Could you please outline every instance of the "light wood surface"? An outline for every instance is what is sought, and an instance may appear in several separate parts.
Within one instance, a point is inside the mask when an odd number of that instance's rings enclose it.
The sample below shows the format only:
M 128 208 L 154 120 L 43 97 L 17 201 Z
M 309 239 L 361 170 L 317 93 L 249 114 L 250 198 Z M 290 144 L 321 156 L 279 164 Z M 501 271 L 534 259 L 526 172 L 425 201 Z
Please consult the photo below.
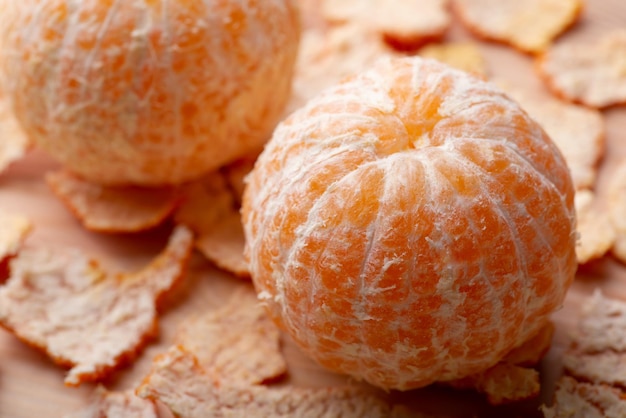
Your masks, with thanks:
M 84 230 L 53 195 L 43 181 L 44 173 L 58 166 L 43 153 L 35 151 L 0 175 L 0 208 L 28 215 L 36 227 L 27 242 L 32 245 L 77 246 L 98 257 L 113 270 L 121 271 L 137 268 L 146 263 L 164 245 L 168 230 L 167 226 L 141 235 L 120 236 L 95 234 Z M 489 406 L 482 397 L 472 393 L 439 388 L 429 388 L 403 393 L 390 393 L 390 398 L 417 411 L 441 413 L 456 417 L 488 416 L 527 417 L 540 416 L 537 409 L 540 403 L 550 399 L 553 384 L 560 372 L 560 355 L 567 340 L 567 334 L 574 324 L 581 300 L 599 286 L 610 296 L 626 299 L 626 266 L 608 256 L 581 268 L 564 306 L 554 317 L 557 329 L 552 349 L 541 365 L 543 388 L 540 399 L 496 408 Z M 86 403 L 93 385 L 70 388 L 63 386 L 64 371 L 50 362 L 44 355 L 18 341 L 7 332 L 0 330 L 0 418 L 60 417 Z M 159 339 L 148 346 L 138 360 L 131 366 L 116 374 L 112 380 L 104 383 L 111 389 L 131 388 L 147 372 L 152 358 L 170 344 L 175 326 L 190 312 L 218 307 L 235 288 L 251 284 L 221 272 L 212 267 L 199 256 L 195 256 L 185 285 L 172 297 L 161 317 Z M 532 58 L 503 45 L 481 42 L 480 47 L 486 58 L 491 75 L 506 78 L 523 86 L 536 95 L 548 94 L 534 72 Z M 626 27 L 626 3 L 622 0 L 588 0 L 581 21 L 563 37 L 590 38 L 615 27 Z M 596 189 L 600 196 L 606 194 L 606 182 L 617 162 L 626 157 L 626 107 L 616 107 L 604 111 L 607 127 L 606 155 L 603 161 Z M 345 382 L 345 378 L 325 372 L 302 355 L 286 337 L 283 349 L 291 371 L 287 383 L 299 386 L 324 386 Z M 452 40 L 469 39 L 469 35 L 455 22 L 448 38 Z

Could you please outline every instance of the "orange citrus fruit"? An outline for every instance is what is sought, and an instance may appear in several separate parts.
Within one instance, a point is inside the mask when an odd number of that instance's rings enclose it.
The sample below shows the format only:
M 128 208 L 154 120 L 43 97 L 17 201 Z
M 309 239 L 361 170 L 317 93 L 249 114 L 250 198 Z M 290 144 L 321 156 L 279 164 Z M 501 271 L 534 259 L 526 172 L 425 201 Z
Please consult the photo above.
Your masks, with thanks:
M 86 179 L 98 183 L 156 185 L 178 183 L 195 178 L 259 147 L 267 140 L 279 119 L 288 98 L 299 36 L 299 15 L 293 0 L 127 0 L 123 1 L 101 0 L 23 0 L 4 3 L 0 25 L 3 81 L 17 117 L 30 137 L 68 168 Z
M 411 57 L 380 60 L 370 69 L 323 92 L 280 123 L 249 176 L 242 209 L 251 273 L 256 289 L 272 315 L 302 349 L 322 365 L 386 389 L 411 389 L 435 382 L 460 378 L 486 369 L 538 332 L 561 304 L 576 271 L 574 189 L 565 160 L 544 131 L 518 105 L 490 83 L 432 60 Z

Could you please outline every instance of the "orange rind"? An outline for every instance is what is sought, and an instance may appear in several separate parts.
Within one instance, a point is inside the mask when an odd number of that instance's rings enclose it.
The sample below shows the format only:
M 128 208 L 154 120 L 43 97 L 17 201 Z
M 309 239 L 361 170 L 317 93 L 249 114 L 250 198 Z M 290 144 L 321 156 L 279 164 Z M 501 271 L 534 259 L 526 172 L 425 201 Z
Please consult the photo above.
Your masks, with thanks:
M 344 0 L 340 1 L 330 0 L 321 0 L 321 12 L 325 19 L 334 24 L 354 22 L 363 25 L 370 30 L 383 36 L 386 42 L 400 50 L 414 50 L 427 43 L 442 39 L 450 25 L 451 20 L 448 10 L 448 0 Z
M 167 405 L 175 416 L 190 418 L 202 418 L 212 416 L 230 416 L 295 417 L 344 416 L 382 418 L 393 417 L 393 407 L 376 396 L 359 389 L 338 387 L 314 389 L 292 388 L 272 388 L 261 385 L 234 385 L 217 380 L 200 366 L 196 358 L 182 347 L 176 346 L 157 357 L 150 372 L 136 391 L 138 396 L 156 401 L 157 400 Z
M 626 416 L 626 401 L 622 392 L 615 388 L 607 385 L 600 385 L 577 381 L 569 376 L 564 376 L 557 383 L 553 403 L 550 407 L 542 406 L 542 410 L 545 418 L 620 418 Z
M 577 216 L 577 230 L 580 236 L 580 240 L 576 248 L 578 263 L 583 264 L 601 257 L 608 253 L 614 245 L 616 238 L 616 230 L 610 219 L 606 210 L 602 210 L 597 206 L 595 193 L 589 190 L 577 190 L 575 198 L 575 204 Z
M 295 68 L 292 96 L 287 107 L 287 113 L 294 111 L 325 89 L 341 81 L 345 78 L 368 68 L 379 58 L 396 55 L 382 40 L 367 30 L 363 25 L 353 23 L 335 27 L 310 29 L 303 33 Z
M 181 325 L 175 336 L 175 343 L 183 347 L 195 356 L 201 366 L 221 381 L 241 385 L 253 385 L 275 380 L 287 373 L 287 366 L 280 348 L 280 332 L 268 316 L 256 297 L 256 293 L 250 287 L 235 292 L 225 305 L 216 310 L 203 313 L 187 319 Z
M 245 240 L 239 212 L 236 208 L 233 193 L 229 188 L 224 176 L 219 173 L 215 172 L 201 180 L 188 185 L 183 190 L 183 203 L 173 216 L 177 223 L 186 225 L 195 232 L 195 246 L 206 258 L 220 268 L 242 278 L 249 279 L 249 271 L 248 264 L 244 257 L 244 248 Z
M 537 59 L 537 68 L 545 83 L 550 90 L 557 95 L 567 100 L 595 108 L 604 108 L 614 105 L 626 103 L 626 41 L 626 29 L 615 29 L 595 38 L 584 42 L 572 40 L 564 41 L 556 44 Z
M 563 357 L 563 364 L 566 372 L 580 380 L 596 383 L 608 384 L 619 387 L 626 387 L 626 373 L 621 365 L 626 361 L 626 302 L 616 299 L 607 298 L 597 289 L 593 295 L 586 300 L 581 309 L 581 316 L 573 333 L 569 349 L 565 353 Z
M 234 210 L 219 220 L 219 221 L 212 229 L 201 234 L 196 238 L 195 245 L 199 252 L 219 268 L 232 274 L 237 277 L 244 279 L 249 279 L 250 275 L 249 266 L 247 261 L 244 256 L 245 239 L 241 222 L 241 217 L 238 211 Z
M 240 208 L 245 187 L 245 178 L 252 169 L 260 151 L 241 158 L 233 163 L 226 166 L 221 169 L 227 184 L 233 194 L 236 203 Z
M 622 262 L 626 263 L 626 160 L 619 163 L 609 177 L 607 201 L 609 218 L 615 230 L 615 240 L 611 251 Z
M 89 381 L 101 381 L 123 365 L 136 357 L 148 340 L 157 334 L 157 307 L 162 297 L 166 294 L 182 279 L 192 248 L 192 233 L 184 227 L 179 227 L 174 230 L 164 251 L 142 270 L 131 274 L 108 275 L 97 262 L 77 250 L 59 250 L 36 248 L 21 251 L 11 264 L 11 276 L 5 285 L 0 288 L 0 324 L 23 341 L 46 352 L 53 361 L 70 369 L 65 379 L 65 385 L 76 386 Z
M 545 418 L 553 418 L 577 417 L 584 418 L 618 418 L 626 415 L 626 394 L 623 390 L 626 386 L 626 374 L 623 366 L 626 359 L 626 301 L 605 297 L 600 290 L 596 291 L 582 303 L 581 312 L 575 328 L 571 334 L 571 341 L 563 356 L 563 364 L 566 375 L 558 381 L 552 406 L 542 406 Z
M 527 0 L 523 1 L 503 0 L 454 0 L 453 5 L 461 20 L 467 28 L 480 37 L 509 44 L 522 51 L 533 53 L 539 53 L 547 49 L 556 37 L 574 24 L 578 19 L 581 13 L 583 5 L 582 0 Z
M 6 98 L 4 93 L 0 89 L 0 172 L 4 171 L 7 167 L 24 156 L 29 146 L 29 142 L 26 136 L 15 117 Z
M 242 210 L 251 275 L 257 291 L 272 316 L 304 352 L 325 367 L 386 389 L 412 389 L 438 381 L 459 379 L 488 369 L 539 331 L 562 304 L 577 267 L 573 184 L 564 158 L 547 134 L 525 111 L 492 84 L 432 60 L 412 57 L 380 60 L 370 69 L 322 92 L 280 124 L 249 175 Z
M 32 229 L 32 224 L 30 220 L 24 216 L 20 215 L 7 213 L 0 210 L 0 284 L 7 278 L 9 260 L 16 256 L 26 238 Z
M 48 173 L 45 177 L 46 182 L 52 190 L 82 224 L 86 229 L 97 232 L 116 233 L 138 232 L 152 228 L 162 223 L 173 213 L 180 202 L 181 198 L 177 189 L 173 187 L 149 188 L 144 188 L 133 186 L 104 186 L 87 181 L 77 177 L 65 170 Z
M 476 43 L 470 42 L 458 42 L 452 43 L 448 43 L 434 44 L 428 45 L 420 49 L 418 53 L 421 57 L 426 58 L 434 59 L 458 69 L 468 72 L 483 78 L 487 78 L 487 69 L 485 60 L 481 52 Z
M 88 405 L 75 412 L 64 415 L 63 418 L 88 418 L 111 417 L 155 418 L 159 418 L 157 408 L 153 402 L 137 397 L 133 391 L 116 392 L 107 390 L 102 386 L 98 386 L 94 392 L 90 400 Z

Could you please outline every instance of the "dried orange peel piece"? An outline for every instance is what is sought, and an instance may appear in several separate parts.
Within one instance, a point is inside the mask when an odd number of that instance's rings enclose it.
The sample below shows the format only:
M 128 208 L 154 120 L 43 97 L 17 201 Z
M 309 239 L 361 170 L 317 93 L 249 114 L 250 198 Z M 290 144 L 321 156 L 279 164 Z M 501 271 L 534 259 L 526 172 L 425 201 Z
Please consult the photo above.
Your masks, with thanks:
M 600 108 L 618 104 L 626 103 L 626 30 L 620 29 L 608 32 L 594 40 L 583 42 L 571 40 L 557 43 L 538 59 L 537 66 L 538 70 L 548 87 L 556 94 L 568 100 L 584 104 L 591 107 Z
M 239 207 L 241 205 L 243 193 L 245 188 L 245 178 L 252 169 L 257 158 L 260 152 L 256 152 L 248 155 L 222 168 L 221 170 L 224 175 L 227 184 L 233 194 L 236 203 Z
M 486 62 L 481 52 L 476 43 L 470 42 L 457 42 L 453 43 L 432 44 L 420 49 L 418 53 L 421 57 L 435 59 L 446 64 L 458 69 L 469 72 L 480 77 L 486 78 L 487 74 Z
M 195 245 L 198 250 L 209 260 L 213 262 L 217 267 L 234 275 L 240 278 L 249 279 L 250 276 L 249 265 L 244 256 L 245 239 L 239 211 L 234 210 L 220 219 L 213 227 L 210 231 L 207 231 L 197 236 Z
M 187 226 L 193 230 L 196 236 L 195 241 L 196 248 L 210 261 L 220 268 L 242 278 L 249 278 L 248 264 L 244 257 L 244 250 L 245 240 L 241 223 L 241 218 L 235 204 L 234 197 L 223 176 L 216 172 L 200 181 L 189 184 L 183 191 L 183 202 L 174 215 L 176 222 Z
M 221 381 L 226 381 L 238 384 L 258 384 L 276 379 L 286 373 L 287 367 L 280 348 L 280 332 L 268 316 L 258 300 L 254 291 L 250 286 L 235 292 L 227 304 L 217 310 L 204 313 L 188 319 L 181 326 L 175 337 L 176 343 L 195 355 L 200 365 Z
M 556 37 L 576 22 L 582 10 L 582 0 L 536 0 L 514 1 L 488 0 L 453 0 L 454 7 L 462 22 L 474 33 L 481 37 L 507 43 L 525 52 L 537 53 L 546 49 Z
M 378 58 L 396 55 L 380 39 L 369 32 L 360 24 L 354 23 L 330 28 L 308 30 L 303 33 L 295 68 L 292 94 L 287 109 L 287 114 L 302 106 L 309 100 L 325 89 L 339 82 L 346 77 L 370 67 Z
M 7 270 L 7 264 L 8 260 L 15 256 L 18 252 L 26 238 L 32 229 L 32 225 L 29 219 L 22 215 L 12 214 L 0 210 L 0 284 L 5 278 L 5 274 Z
M 544 405 L 542 408 L 545 418 L 621 418 L 626 416 L 626 401 L 622 392 L 614 387 L 606 385 L 600 385 L 577 381 L 571 377 L 565 375 L 557 383 L 554 399 L 552 405 L 548 407 Z
M 333 388 L 313 389 L 291 388 L 272 388 L 261 385 L 232 385 L 219 380 L 203 369 L 193 355 L 182 347 L 176 346 L 156 358 L 151 371 L 135 392 L 141 397 L 161 401 L 170 408 L 174 415 L 189 418 L 202 418 L 212 416 L 239 416 L 286 417 L 340 416 L 369 417 L 391 417 L 392 407 L 376 396 L 354 388 Z
M 598 289 L 594 294 L 584 303 L 577 327 L 572 335 L 572 340 L 569 350 L 564 353 L 563 361 L 566 372 L 579 379 L 596 383 L 604 383 L 626 388 L 626 374 L 620 365 L 626 363 L 626 301 L 606 298 Z
M 598 288 L 592 296 L 587 298 L 582 305 L 580 318 L 573 333 L 571 342 L 563 357 L 563 364 L 566 375 L 559 380 L 552 407 L 543 407 L 545 417 L 557 418 L 566 417 L 616 418 L 626 416 L 626 394 L 623 390 L 626 386 L 626 374 L 623 366 L 626 361 L 626 301 L 605 297 Z
M 626 263 L 626 160 L 618 164 L 618 165 L 610 176 L 608 188 L 607 202 L 608 204 L 609 217 L 615 229 L 616 238 L 611 252 L 620 260 Z
M 23 157 L 29 146 L 29 142 L 26 136 L 10 108 L 7 99 L 0 89 L 0 172 L 4 171 L 9 165 Z
M 202 179 L 188 184 L 181 190 L 182 198 L 182 204 L 176 211 L 174 215 L 174 220 L 178 223 L 186 225 L 196 233 L 200 233 L 211 230 L 214 225 L 219 222 L 219 219 L 233 210 L 234 204 L 234 198 L 223 175 L 218 172 L 213 172 Z
M 143 269 L 133 274 L 108 275 L 97 262 L 76 250 L 56 250 L 41 248 L 22 250 L 12 264 L 12 273 L 6 285 L 0 288 L 0 324 L 13 333 L 21 340 L 44 351 L 58 364 L 71 368 L 65 379 L 66 385 L 75 386 L 87 381 L 97 381 L 105 378 L 124 363 L 134 358 L 149 339 L 157 333 L 157 306 L 160 300 L 183 276 L 192 248 L 192 234 L 186 227 L 177 227 L 172 234 L 165 250 Z
M 603 115 L 597 110 L 575 105 L 556 99 L 533 97 L 511 83 L 503 80 L 497 80 L 498 85 L 502 88 L 514 99 L 543 127 L 562 153 L 570 169 L 574 184 L 577 189 L 584 189 L 593 187 L 596 181 L 599 162 L 604 153 L 606 128 Z
M 162 223 L 176 208 L 179 204 L 181 199 L 177 189 L 173 187 L 149 188 L 126 186 L 103 186 L 82 179 L 64 170 L 47 173 L 45 179 L 52 190 L 86 228 L 93 231 L 111 233 L 143 231 L 154 227 Z
M 450 16 L 447 8 L 448 0 L 346 0 L 339 1 L 333 0 L 322 0 L 321 5 L 322 15 L 329 21 L 333 23 L 340 23 L 353 22 L 358 23 L 382 35 L 389 44 L 399 49 L 406 50 L 416 49 L 426 43 L 441 39 L 450 25 Z
M 596 383 L 603 383 L 622 388 L 626 386 L 626 373 L 624 373 L 623 366 L 626 361 L 626 353 L 607 350 L 601 353 L 593 353 L 589 354 L 583 353 L 569 353 L 564 359 L 564 364 L 568 373 L 580 380 Z
M 614 226 L 609 217 L 606 210 L 601 210 L 597 206 L 595 193 L 589 190 L 577 190 L 575 198 L 575 204 L 577 215 L 577 230 L 580 236 L 580 241 L 576 249 L 579 264 L 583 264 L 603 256 L 613 247 L 616 239 L 616 231 Z
M 99 385 L 94 392 L 92 398 L 87 406 L 75 412 L 64 415 L 64 418 L 90 418 L 115 417 L 154 418 L 159 417 L 155 404 L 151 401 L 137 397 L 133 391 L 116 392 L 110 391 Z

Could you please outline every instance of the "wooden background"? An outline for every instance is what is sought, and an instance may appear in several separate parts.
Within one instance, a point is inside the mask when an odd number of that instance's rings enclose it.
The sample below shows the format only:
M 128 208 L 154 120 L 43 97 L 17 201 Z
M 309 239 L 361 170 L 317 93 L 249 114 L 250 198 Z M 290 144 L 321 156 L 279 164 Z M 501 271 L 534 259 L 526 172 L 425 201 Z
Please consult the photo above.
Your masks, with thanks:
M 114 272 L 138 268 L 148 262 L 164 245 L 167 233 L 166 228 L 139 235 L 127 236 L 98 235 L 84 230 L 52 194 L 42 180 L 44 172 L 58 167 L 45 154 L 35 151 L 0 175 L 0 208 L 25 214 L 33 220 L 35 227 L 28 243 L 56 246 L 77 246 L 98 257 Z M 540 399 L 495 408 L 488 405 L 483 398 L 472 393 L 439 388 L 429 388 L 403 393 L 390 393 L 391 399 L 404 404 L 417 411 L 437 413 L 455 417 L 489 416 L 526 417 L 540 416 L 536 407 L 550 398 L 554 382 L 560 372 L 560 355 L 567 340 L 567 332 L 574 325 L 580 301 L 598 286 L 611 296 L 626 299 L 626 267 L 609 256 L 580 268 L 577 279 L 569 293 L 564 308 L 554 316 L 557 329 L 552 349 L 541 365 L 543 388 Z M 0 418 L 60 417 L 85 404 L 94 386 L 84 385 L 79 388 L 68 388 L 63 385 L 64 371 L 53 364 L 39 352 L 21 343 L 5 331 L 0 330 Z M 153 356 L 168 346 L 177 323 L 190 312 L 219 306 L 235 288 L 249 284 L 216 270 L 197 255 L 192 262 L 189 277 L 161 318 L 161 337 L 147 348 L 133 365 L 116 374 L 105 386 L 114 389 L 131 388 L 148 371 Z M 524 86 L 535 95 L 548 94 L 534 72 L 532 58 L 505 46 L 481 42 L 480 47 L 486 58 L 491 75 L 504 77 Z M 609 29 L 626 26 L 626 3 L 622 0 L 587 0 L 581 21 L 564 36 L 583 39 L 593 37 Z M 626 157 L 626 107 L 615 107 L 605 111 L 607 131 L 606 155 L 600 166 L 600 175 L 596 189 L 601 197 L 606 191 L 606 182 L 617 162 Z M 323 386 L 343 383 L 345 379 L 322 370 L 307 359 L 285 337 L 284 350 L 290 369 L 288 384 L 299 386 Z M 463 40 L 471 37 L 455 21 L 448 40 Z

